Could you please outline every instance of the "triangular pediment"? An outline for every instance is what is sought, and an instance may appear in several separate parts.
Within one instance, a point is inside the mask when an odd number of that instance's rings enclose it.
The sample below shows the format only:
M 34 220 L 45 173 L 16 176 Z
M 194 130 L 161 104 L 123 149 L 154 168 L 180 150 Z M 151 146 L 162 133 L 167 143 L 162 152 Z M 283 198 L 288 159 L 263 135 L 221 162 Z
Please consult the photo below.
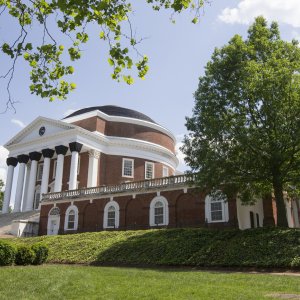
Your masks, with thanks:
M 12 139 L 6 143 L 5 147 L 8 148 L 11 146 L 18 144 L 26 143 L 40 139 L 49 137 L 57 135 L 63 132 L 77 128 L 77 126 L 66 123 L 62 121 L 52 119 L 43 117 L 39 117 L 33 121 L 16 135 Z

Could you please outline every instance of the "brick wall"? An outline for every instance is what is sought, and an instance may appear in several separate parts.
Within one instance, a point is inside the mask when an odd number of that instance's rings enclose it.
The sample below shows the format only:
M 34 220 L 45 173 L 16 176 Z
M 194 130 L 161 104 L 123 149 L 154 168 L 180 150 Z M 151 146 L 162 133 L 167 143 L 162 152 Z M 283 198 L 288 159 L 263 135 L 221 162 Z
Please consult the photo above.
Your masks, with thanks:
M 224 222 L 207 224 L 205 216 L 205 193 L 192 189 L 188 189 L 186 194 L 183 190 L 163 191 L 160 195 L 166 198 L 168 202 L 169 212 L 169 228 L 176 227 L 209 227 L 213 228 L 238 227 L 237 220 L 236 199 L 229 199 L 229 221 L 225 223 Z M 120 215 L 119 230 L 142 229 L 146 229 L 150 228 L 149 223 L 149 213 L 151 201 L 157 196 L 156 192 L 151 193 L 137 194 L 134 198 L 132 195 L 122 196 L 117 196 L 112 199 L 119 204 L 120 210 Z M 85 200 L 73 202 L 79 209 L 78 232 L 95 231 L 99 231 L 103 230 L 104 207 L 111 200 L 108 198 L 101 199 Z M 54 204 L 42 205 L 41 210 L 39 235 L 47 234 L 47 228 L 48 214 Z M 72 202 L 64 203 L 57 202 L 57 206 L 60 210 L 60 228 L 59 233 L 64 235 L 65 212 Z

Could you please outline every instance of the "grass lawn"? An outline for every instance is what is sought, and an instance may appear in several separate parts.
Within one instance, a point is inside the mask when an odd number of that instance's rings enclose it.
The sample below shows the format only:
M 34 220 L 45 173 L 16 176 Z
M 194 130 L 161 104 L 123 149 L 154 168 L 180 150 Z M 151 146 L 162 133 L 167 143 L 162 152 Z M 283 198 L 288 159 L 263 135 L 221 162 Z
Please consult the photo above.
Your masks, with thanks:
M 120 268 L 62 265 L 45 265 L 37 267 L 33 266 L 23 267 L 1 267 L 0 272 L 0 299 L 123 299 L 208 299 L 256 299 L 276 299 L 269 294 L 296 294 L 300 296 L 300 277 L 257 274 L 227 273 L 207 272 L 189 270 L 151 269 Z

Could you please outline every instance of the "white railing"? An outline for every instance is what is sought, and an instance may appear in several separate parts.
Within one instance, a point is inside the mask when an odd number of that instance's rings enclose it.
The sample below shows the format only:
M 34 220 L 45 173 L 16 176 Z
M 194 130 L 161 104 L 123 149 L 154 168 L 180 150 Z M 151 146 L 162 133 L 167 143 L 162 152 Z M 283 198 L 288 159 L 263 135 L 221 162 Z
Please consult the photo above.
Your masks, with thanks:
M 88 198 L 106 195 L 113 194 L 131 192 L 142 192 L 151 189 L 161 189 L 165 188 L 183 186 L 187 186 L 193 183 L 195 176 L 194 174 L 181 175 L 154 179 L 134 182 L 127 182 L 116 185 L 112 185 L 102 186 L 72 190 L 60 192 L 51 193 L 43 194 L 42 198 L 42 202 L 49 202 L 59 200 L 67 199 L 84 198 Z

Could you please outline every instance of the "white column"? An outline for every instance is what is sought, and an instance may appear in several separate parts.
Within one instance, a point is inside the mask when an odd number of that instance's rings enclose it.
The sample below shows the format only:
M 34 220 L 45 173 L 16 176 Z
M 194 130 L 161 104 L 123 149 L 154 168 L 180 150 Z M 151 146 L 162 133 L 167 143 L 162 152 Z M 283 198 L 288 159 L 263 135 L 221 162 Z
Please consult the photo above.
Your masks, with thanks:
M 87 187 L 93 187 L 97 186 L 98 176 L 98 168 L 99 162 L 100 152 L 99 152 L 95 150 L 90 150 L 89 153 L 89 157 L 88 174 Z
M 68 147 L 67 147 L 63 145 L 59 145 L 61 146 L 56 146 L 55 148 L 57 155 L 57 161 L 55 177 L 54 190 L 54 192 L 60 192 L 62 189 L 63 172 L 64 164 L 64 157 L 68 150 Z
M 27 163 L 26 168 L 25 182 L 22 201 L 22 208 L 21 210 L 22 212 L 25 211 L 26 207 L 26 203 L 28 191 L 29 182 L 31 166 L 31 163 Z
M 77 182 L 78 168 L 78 164 L 79 152 L 80 152 L 82 148 L 82 144 L 81 144 L 77 142 L 71 142 L 73 143 L 69 143 L 69 147 L 72 154 L 71 161 L 70 171 L 69 178 L 69 190 L 72 190 L 77 189 Z
M 57 157 L 57 161 L 55 177 L 54 192 L 60 192 L 62 189 L 63 170 L 64 160 L 64 156 L 63 154 L 59 154 Z
M 45 157 L 44 160 L 43 171 L 42 175 L 41 190 L 41 197 L 42 195 L 42 194 L 46 194 L 48 191 L 49 177 L 50 167 L 50 163 L 51 159 L 49 157 Z
M 25 205 L 25 211 L 31 211 L 33 210 L 33 206 L 35 194 L 36 182 L 37 172 L 38 162 L 41 158 L 42 154 L 39 152 L 32 152 L 28 154 L 31 160 L 31 165 L 29 179 L 28 188 L 27 197 Z
M 18 162 L 16 158 L 12 157 L 11 157 L 7 159 L 7 163 L 8 167 L 6 182 L 5 189 L 3 205 L 2 209 L 2 213 L 8 213 L 9 211 L 9 207 L 11 195 L 12 185 L 13 181 L 14 169 Z
M 19 157 L 18 155 L 19 167 L 19 172 L 18 176 L 16 192 L 15 199 L 14 208 L 13 212 L 20 212 L 21 208 L 22 197 L 24 184 L 24 179 L 26 164 L 28 161 L 29 157 L 26 155 L 20 155 Z
M 77 151 L 73 151 L 72 153 L 71 160 L 70 172 L 69 183 L 69 190 L 73 190 L 77 188 L 77 184 L 78 166 L 78 160 L 79 154 Z
M 31 163 L 31 167 L 30 171 L 28 188 L 27 197 L 25 205 L 25 211 L 31 211 L 33 210 L 33 206 L 35 191 L 36 180 L 37 170 L 38 161 L 34 160 Z

